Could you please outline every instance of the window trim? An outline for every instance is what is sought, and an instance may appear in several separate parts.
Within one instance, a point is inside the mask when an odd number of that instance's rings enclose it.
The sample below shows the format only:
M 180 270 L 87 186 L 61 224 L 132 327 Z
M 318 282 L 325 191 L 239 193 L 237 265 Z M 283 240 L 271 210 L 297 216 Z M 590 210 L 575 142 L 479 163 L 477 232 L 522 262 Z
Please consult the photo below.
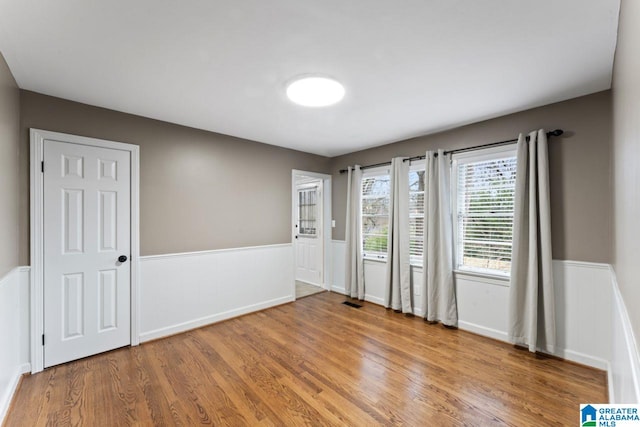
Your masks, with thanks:
M 487 278 L 507 280 L 510 278 L 510 272 L 502 272 L 497 270 L 474 268 L 459 266 L 458 258 L 459 256 L 459 231 L 457 214 L 458 210 L 458 169 L 460 164 L 488 161 L 508 157 L 517 157 L 517 149 L 515 144 L 506 145 L 453 154 L 452 158 L 450 186 L 451 188 L 451 211 L 453 230 L 453 264 L 455 273 L 464 274 Z
M 360 188 L 360 218 L 361 226 L 360 232 L 361 236 L 359 244 L 362 252 L 363 260 L 370 260 L 382 262 L 387 262 L 388 256 L 388 241 L 387 244 L 387 252 L 383 255 L 366 255 L 364 248 L 364 236 L 362 236 L 362 224 L 364 223 L 363 219 L 362 210 L 362 202 L 363 198 L 362 189 L 362 182 Z M 391 181 L 391 170 L 390 166 L 383 166 L 372 168 L 367 169 L 362 172 L 362 180 L 373 177 L 382 176 L 388 176 Z M 391 203 L 391 199 L 389 202 Z

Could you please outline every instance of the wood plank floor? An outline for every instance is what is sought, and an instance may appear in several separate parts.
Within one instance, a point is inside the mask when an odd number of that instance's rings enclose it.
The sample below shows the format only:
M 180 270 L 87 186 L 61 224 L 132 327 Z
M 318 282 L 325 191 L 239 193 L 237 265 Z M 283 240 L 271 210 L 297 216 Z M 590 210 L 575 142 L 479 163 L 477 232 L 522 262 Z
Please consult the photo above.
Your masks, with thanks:
M 357 310 L 342 304 L 344 297 L 334 293 L 321 293 L 299 301 L 135 347 L 120 349 L 53 368 L 23 379 L 6 420 L 6 426 L 82 425 L 86 426 L 165 425 L 354 425 L 439 425 L 512 425 L 517 426 L 576 425 L 580 403 L 607 401 L 605 372 L 549 358 L 542 358 L 499 342 L 403 316 L 370 303 Z
M 296 281 L 296 299 L 305 297 L 319 293 L 326 292 L 322 287 L 303 282 L 299 281 Z

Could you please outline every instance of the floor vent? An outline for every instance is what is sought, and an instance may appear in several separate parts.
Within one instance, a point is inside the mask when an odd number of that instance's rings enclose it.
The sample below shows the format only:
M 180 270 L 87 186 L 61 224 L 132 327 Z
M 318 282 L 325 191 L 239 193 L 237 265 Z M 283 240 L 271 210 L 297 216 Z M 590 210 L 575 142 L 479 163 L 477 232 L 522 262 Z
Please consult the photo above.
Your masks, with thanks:
M 348 301 L 344 301 L 343 304 L 354 308 L 361 308 L 362 306 L 362 305 Z

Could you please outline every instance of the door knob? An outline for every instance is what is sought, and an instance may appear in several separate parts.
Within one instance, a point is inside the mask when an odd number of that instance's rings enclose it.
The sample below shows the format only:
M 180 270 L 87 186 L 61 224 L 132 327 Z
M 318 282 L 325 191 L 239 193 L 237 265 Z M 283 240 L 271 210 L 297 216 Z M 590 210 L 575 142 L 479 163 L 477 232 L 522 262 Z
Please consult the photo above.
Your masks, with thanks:
M 128 258 L 126 257 L 128 256 L 122 255 L 118 257 L 118 261 L 122 263 L 126 262 Z

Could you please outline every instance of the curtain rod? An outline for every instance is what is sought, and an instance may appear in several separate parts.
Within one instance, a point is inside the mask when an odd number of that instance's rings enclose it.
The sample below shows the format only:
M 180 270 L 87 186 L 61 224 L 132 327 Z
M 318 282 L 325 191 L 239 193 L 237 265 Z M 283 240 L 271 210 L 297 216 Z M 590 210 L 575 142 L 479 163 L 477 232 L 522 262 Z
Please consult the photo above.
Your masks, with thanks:
M 453 154 L 463 152 L 472 151 L 480 149 L 516 143 L 519 139 L 513 139 L 491 143 L 459 149 L 444 151 L 444 154 Z M 383 166 L 389 165 L 392 163 L 389 161 L 375 164 L 363 166 L 362 165 L 361 170 Z M 546 133 L 549 136 L 560 136 L 565 132 L 561 129 L 557 129 Z M 404 161 L 409 161 L 420 160 L 425 159 L 426 155 L 421 155 L 404 159 Z M 338 172 L 341 174 L 348 172 L 348 169 L 342 169 Z M 528 135 L 525 139 L 529 140 Z

